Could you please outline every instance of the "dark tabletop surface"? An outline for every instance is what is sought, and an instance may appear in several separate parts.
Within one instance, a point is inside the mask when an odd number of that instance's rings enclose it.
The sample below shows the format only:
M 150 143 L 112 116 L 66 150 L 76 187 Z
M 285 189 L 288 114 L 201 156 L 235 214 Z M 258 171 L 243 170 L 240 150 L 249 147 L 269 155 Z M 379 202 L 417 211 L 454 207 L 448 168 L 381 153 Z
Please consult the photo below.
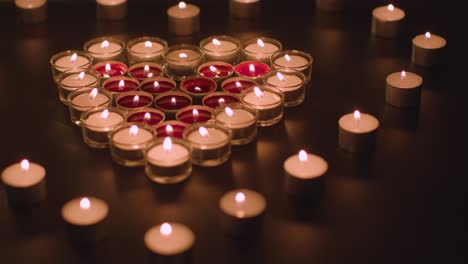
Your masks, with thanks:
M 396 1 L 408 12 L 401 35 L 396 41 L 375 39 L 370 36 L 370 10 L 385 1 L 359 1 L 340 15 L 321 15 L 314 9 L 314 0 L 264 1 L 262 15 L 256 22 L 234 21 L 229 19 L 226 1 L 198 1 L 202 8 L 202 33 L 190 38 L 176 38 L 168 34 L 165 11 L 172 1 L 130 1 L 127 20 L 111 23 L 96 22 L 94 2 L 86 1 L 70 4 L 50 1 L 48 22 L 40 25 L 21 25 L 12 4 L 0 4 L 1 41 L 0 72 L 0 169 L 27 157 L 47 168 L 48 200 L 29 210 L 13 210 L 7 205 L 4 186 L 0 186 L 0 263 L 143 263 L 147 260 L 142 234 L 153 225 L 166 221 L 185 223 L 197 234 L 194 263 L 466 263 L 467 227 L 467 187 L 466 152 L 467 90 L 462 63 L 466 57 L 462 16 L 457 16 L 459 8 L 448 1 Z M 147 180 L 142 168 L 127 169 L 113 163 L 108 152 L 90 149 L 82 142 L 80 129 L 70 122 L 67 108 L 59 102 L 50 72 L 49 58 L 58 51 L 81 47 L 86 40 L 103 35 L 113 35 L 127 40 L 140 35 L 154 35 L 167 39 L 170 44 L 184 42 L 197 43 L 204 37 L 216 34 L 228 34 L 244 40 L 258 36 L 268 36 L 280 39 L 286 49 L 297 49 L 312 53 L 315 59 L 312 79 L 305 102 L 298 107 L 287 110 L 283 121 L 276 126 L 260 129 L 257 141 L 246 146 L 233 148 L 232 159 L 218 168 L 195 168 L 189 181 L 175 186 L 154 185 Z M 225 191 L 240 187 L 254 189 L 266 197 L 268 204 L 262 233 L 253 238 L 238 240 L 225 236 L 219 226 L 218 200 Z M 73 246 L 69 243 L 59 209 L 68 200 L 81 195 L 97 196 L 110 204 L 109 235 L 105 240 L 88 249 Z M 284 160 L 302 148 L 324 157 L 330 166 L 322 199 L 293 202 L 284 193 L 282 165 Z M 356 108 L 376 116 L 381 122 L 376 151 L 369 157 L 356 157 L 337 149 L 337 119 Z M 402 111 L 385 105 L 385 79 L 388 74 L 403 68 L 424 75 L 424 86 L 420 110 Z M 446 37 L 448 44 L 442 66 L 429 70 L 423 70 L 410 65 L 411 38 L 428 30 Z

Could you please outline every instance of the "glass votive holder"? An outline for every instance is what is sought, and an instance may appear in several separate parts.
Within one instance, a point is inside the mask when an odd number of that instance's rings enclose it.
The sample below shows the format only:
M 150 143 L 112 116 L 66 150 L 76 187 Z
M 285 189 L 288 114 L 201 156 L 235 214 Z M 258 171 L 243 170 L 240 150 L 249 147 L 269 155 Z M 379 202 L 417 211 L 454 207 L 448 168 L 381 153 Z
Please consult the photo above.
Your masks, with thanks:
M 154 182 L 164 184 L 173 184 L 181 182 L 185 180 L 190 176 L 192 169 L 190 154 L 190 146 L 186 141 L 175 138 L 167 137 L 157 139 L 146 148 L 145 153 L 145 172 L 149 179 Z
M 245 61 L 240 63 L 234 67 L 234 70 L 237 76 L 249 78 L 253 79 L 255 81 L 261 81 L 261 78 L 269 72 L 271 71 L 271 68 L 266 64 L 261 62 L 255 61 Z
M 295 70 L 293 69 L 283 68 L 273 70 L 263 77 L 263 83 L 265 87 L 271 88 L 275 88 L 283 92 L 284 98 L 284 107 L 290 107 L 297 106 L 303 102 L 305 98 L 305 90 L 306 84 L 305 75 L 301 72 Z
M 284 97 L 283 93 L 279 90 L 274 88 L 270 88 L 259 86 L 254 87 L 245 91 L 241 94 L 241 102 L 250 107 L 258 111 L 258 126 L 271 126 L 277 123 L 282 119 L 284 110 Z
M 117 127 L 108 134 L 111 154 L 113 160 L 118 164 L 128 167 L 132 167 L 143 166 L 145 162 L 144 151 L 154 138 L 154 131 L 151 126 L 143 123 L 127 123 Z
M 310 54 L 301 51 L 295 50 L 286 50 L 280 51 L 272 55 L 271 60 L 271 66 L 273 69 L 284 68 L 293 69 L 301 72 L 305 75 L 306 79 L 306 83 L 310 82 L 312 70 L 313 58 Z
M 230 158 L 231 150 L 231 146 L 230 142 L 231 138 L 231 132 L 224 127 L 214 123 L 205 123 L 203 124 L 195 124 L 187 128 L 184 133 L 184 139 L 190 143 L 192 164 L 205 167 L 212 167 L 220 165 L 225 162 Z
M 176 120 L 189 124 L 201 123 L 205 123 L 212 119 L 212 114 L 213 116 L 214 112 L 212 109 L 205 106 L 197 105 L 192 105 L 183 108 L 176 112 Z
M 165 61 L 165 72 L 167 76 L 173 79 L 177 80 L 181 80 L 188 77 L 196 75 L 198 66 L 202 63 L 204 57 L 204 53 L 199 47 L 189 44 L 180 44 L 169 47 L 163 54 L 163 57 Z
M 94 71 L 86 70 L 81 71 L 76 73 L 76 70 L 70 70 L 70 72 L 66 71 L 59 74 L 57 81 L 57 86 L 58 90 L 59 98 L 62 103 L 67 104 L 67 98 L 69 94 L 77 90 L 90 87 L 100 87 L 99 78 Z
M 145 80 L 149 78 L 157 77 L 161 76 L 164 72 L 164 70 L 162 66 L 158 64 L 154 63 L 146 62 L 141 62 L 143 63 L 138 63 L 131 66 L 128 70 L 128 75 L 141 81 Z
M 103 81 L 111 77 L 122 76 L 126 75 L 128 70 L 128 68 L 124 63 L 117 61 L 105 61 L 97 63 L 96 64 L 92 66 L 92 68 L 97 74 L 100 78 L 102 82 Z
M 186 93 L 192 97 L 193 101 L 197 104 L 201 104 L 202 98 L 208 94 L 216 91 L 217 87 L 217 83 L 213 80 L 208 78 L 202 77 L 191 77 L 193 78 L 188 78 L 184 80 L 180 83 L 180 90 Z
M 93 39 L 86 41 L 83 49 L 91 55 L 94 59 L 94 63 L 105 61 L 125 61 L 125 52 L 124 54 L 125 47 L 125 43 L 122 41 L 112 37 L 101 37 Z
M 163 52 L 167 49 L 168 45 L 167 41 L 156 37 L 146 36 L 141 37 L 137 38 L 128 41 L 126 46 L 128 63 L 131 65 L 142 62 L 151 62 L 161 64 L 163 61 L 162 56 Z
M 168 119 L 175 119 L 175 113 L 179 110 L 192 104 L 192 98 L 187 94 L 182 92 L 176 91 L 171 91 L 164 93 L 160 94 L 156 97 L 154 101 L 155 107 L 159 109 L 165 113 Z
M 188 126 L 190 126 L 190 125 L 179 121 L 173 120 L 168 120 L 170 121 L 165 121 L 155 126 L 155 134 L 157 138 L 173 137 L 176 138 L 183 139 L 183 135 Z
M 140 85 L 138 80 L 137 79 L 124 76 L 117 76 L 109 78 L 102 83 L 102 88 L 110 93 L 112 97 L 112 105 L 116 106 L 116 102 L 115 102 L 117 98 L 120 94 L 129 92 L 134 91 L 138 89 Z
M 229 36 L 221 35 L 216 36 L 212 36 L 204 39 L 200 42 L 200 47 L 205 53 L 205 57 L 207 61 L 221 61 L 226 62 L 232 64 L 236 64 L 239 60 L 240 51 L 241 45 L 239 40 L 235 38 Z
M 140 86 L 140 90 L 150 93 L 154 96 L 174 90 L 177 86 L 177 83 L 173 80 L 169 78 L 163 77 L 152 77 L 154 78 L 149 78 L 141 82 Z
M 85 88 L 73 92 L 68 95 L 67 99 L 71 121 L 75 124 L 79 126 L 81 125 L 81 115 L 85 112 L 96 107 L 108 107 L 111 103 L 111 95 L 103 90 L 99 90 L 96 88 Z
M 125 114 L 120 110 L 115 108 L 107 107 L 98 107 L 85 112 L 82 114 L 81 119 L 82 132 L 84 143 L 91 147 L 96 148 L 107 148 L 109 144 L 108 133 L 118 126 L 125 122 Z
M 233 77 L 224 81 L 221 85 L 221 89 L 226 92 L 233 94 L 240 94 L 244 91 L 250 88 L 252 88 L 259 85 L 259 83 L 250 78 L 244 77 Z
M 150 107 L 153 103 L 154 98 L 152 94 L 140 91 L 131 91 L 124 93 L 120 94 L 117 96 L 115 101 L 116 107 L 120 109 L 126 113 L 130 112 L 134 110 L 139 109 Z
M 209 78 L 217 82 L 219 86 L 224 80 L 225 80 L 233 75 L 234 69 L 232 65 L 228 63 L 220 61 L 211 61 L 201 65 L 198 69 L 198 72 L 200 76 L 207 78 Z
M 256 138 L 257 132 L 257 112 L 255 109 L 246 106 L 242 104 L 238 104 L 233 106 L 221 107 L 217 109 L 214 115 L 214 119 L 216 123 L 230 130 L 231 132 L 231 145 L 243 145 L 247 144 L 251 142 Z
M 280 41 L 270 38 L 262 37 L 260 38 L 252 39 L 245 42 L 242 46 L 242 55 L 244 61 L 259 61 L 268 64 L 270 63 L 270 57 L 276 52 L 282 50 L 282 45 Z
M 54 82 L 56 82 L 60 73 L 65 72 L 79 72 L 85 70 L 89 68 L 93 65 L 93 58 L 87 53 L 83 51 L 77 50 L 66 50 L 68 51 L 63 51 L 56 54 L 51 57 L 50 62 L 52 73 L 53 78 Z
M 153 127 L 153 128 L 165 120 L 165 116 L 164 112 L 161 111 L 153 108 L 144 108 L 140 109 L 137 109 L 127 114 L 127 122 L 132 123 L 145 123 Z
M 240 99 L 239 99 L 238 95 L 225 92 L 213 92 L 203 97 L 202 101 L 202 105 L 214 109 L 221 107 L 231 106 L 240 103 Z

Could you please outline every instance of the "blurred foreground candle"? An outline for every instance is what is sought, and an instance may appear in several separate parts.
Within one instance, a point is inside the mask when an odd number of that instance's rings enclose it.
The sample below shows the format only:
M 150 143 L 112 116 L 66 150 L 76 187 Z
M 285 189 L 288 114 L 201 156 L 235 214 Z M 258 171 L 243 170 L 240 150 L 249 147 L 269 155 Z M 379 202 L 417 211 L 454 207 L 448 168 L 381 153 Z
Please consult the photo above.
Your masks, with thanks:
M 115 162 L 123 166 L 131 167 L 142 166 L 144 165 L 144 150 L 154 138 L 154 130 L 148 125 L 144 123 L 128 123 L 115 128 L 115 129 L 109 133 L 109 138 L 111 154 L 112 157 Z
M 146 174 L 149 178 L 151 180 L 158 183 L 167 184 L 178 183 L 186 179 L 190 176 L 192 168 L 190 160 L 190 146 L 185 142 L 176 138 L 166 137 L 163 139 L 159 139 L 149 145 L 145 152 L 145 156 L 146 164 L 145 168 Z
M 125 122 L 124 114 L 121 110 L 114 108 L 98 107 L 100 108 L 94 108 L 82 114 L 81 119 L 83 139 L 86 144 L 91 147 L 96 148 L 106 148 L 109 144 L 108 133 L 121 124 Z
M 357 110 L 352 113 L 345 115 L 339 119 L 339 146 L 345 150 L 352 152 L 369 152 L 373 150 L 375 146 L 377 134 L 377 130 L 379 126 L 379 121 L 374 117 L 368 114 L 361 113 Z
M 193 76 L 197 74 L 197 68 L 201 63 L 204 57 L 204 53 L 199 47 L 189 44 L 181 44 L 179 45 L 171 46 L 163 53 L 163 57 L 165 60 L 166 75 L 176 80 L 181 80 L 190 76 Z
M 243 19 L 250 18 L 254 18 L 259 14 L 260 10 L 260 0 L 230 0 L 230 15 L 233 17 Z
M 172 91 L 160 94 L 155 98 L 154 103 L 157 108 L 165 112 L 167 118 L 175 118 L 175 113 L 179 110 L 192 104 L 192 98 L 185 93 L 177 91 Z
M 93 63 L 93 58 L 87 53 L 82 51 L 76 50 L 70 50 L 66 51 L 60 52 L 51 57 L 50 62 L 54 82 L 57 81 L 60 73 L 65 72 L 71 73 L 76 72 L 80 72 L 90 68 Z
M 212 116 L 214 112 L 211 108 L 205 106 L 197 105 L 191 105 L 193 106 L 188 106 L 181 109 L 176 113 L 176 120 L 189 124 L 201 123 L 205 123 L 211 120 Z
M 57 85 L 59 96 L 60 101 L 65 104 L 67 104 L 67 98 L 69 94 L 75 91 L 86 88 L 93 87 L 99 87 L 99 78 L 94 71 L 84 70 L 80 72 L 76 72 L 76 70 L 72 70 L 69 72 L 62 72 L 58 77 L 57 81 Z
M 185 130 L 189 125 L 185 123 L 178 121 L 173 120 L 169 120 L 161 123 L 155 127 L 156 137 L 159 138 L 171 137 L 175 138 L 182 139 Z
M 261 194 L 251 190 L 245 189 L 237 189 L 239 190 L 234 190 L 227 193 L 222 196 L 219 202 L 219 206 L 221 210 L 221 226 L 226 233 L 236 236 L 246 236 L 258 233 L 261 229 L 263 218 L 266 208 L 266 200 Z
M 47 0 L 15 0 L 15 4 L 20 14 L 22 22 L 26 24 L 31 24 L 44 22 L 47 18 Z
M 283 104 L 284 98 L 283 93 L 279 90 L 272 88 L 268 88 L 256 86 L 256 87 L 246 90 L 241 96 L 241 101 L 248 106 L 258 111 L 258 126 L 270 126 L 276 124 L 283 118 L 284 102 Z
M 345 4 L 345 0 L 316 0 L 316 6 L 319 10 L 327 12 L 336 12 L 340 11 L 344 8 Z
M 127 58 L 130 65 L 141 62 L 145 62 L 162 63 L 162 53 L 164 52 L 168 45 L 167 41 L 156 37 L 145 36 L 130 40 L 126 45 L 127 53 Z
M 426 34 L 416 36 L 412 41 L 413 44 L 412 49 L 412 60 L 413 64 L 424 67 L 429 67 L 434 65 L 438 63 L 441 58 L 443 48 L 446 46 L 447 42 L 444 38 L 427 32 Z
M 165 223 L 153 227 L 146 232 L 144 236 L 144 242 L 150 254 L 150 259 L 149 263 L 192 263 L 192 252 L 195 242 L 195 234 L 187 227 L 181 224 L 170 222 L 172 223 Z
M 284 98 L 284 107 L 290 107 L 297 106 L 303 102 L 305 98 L 305 77 L 303 73 L 292 69 L 282 68 L 284 69 L 277 69 L 270 72 L 263 77 L 263 84 L 267 87 L 271 88 L 275 88 L 283 92 Z
M 68 202 L 62 207 L 61 211 L 62 219 L 66 222 L 70 237 L 74 241 L 84 243 L 92 243 L 102 239 L 105 234 L 105 220 L 108 216 L 109 210 L 107 203 L 100 199 L 92 197 L 79 197 L 81 198 L 76 198 Z
M 286 50 L 284 51 L 279 51 L 272 55 L 271 60 L 271 65 L 273 69 L 284 68 L 291 69 L 302 72 L 306 78 L 306 83 L 310 82 L 312 70 L 313 57 L 309 54 L 301 51 L 293 50 Z
M 311 196 L 315 194 L 319 194 L 322 190 L 324 181 L 322 176 L 328 171 L 328 163 L 321 157 L 311 154 L 310 154 L 303 150 L 301 150 L 298 154 L 290 157 L 284 162 L 284 168 L 286 179 L 286 190 L 288 194 L 302 196 Z
M 84 89 L 78 90 L 70 94 L 67 101 L 69 108 L 69 112 L 72 123 L 73 123 L 79 126 L 81 125 L 81 115 L 85 112 L 91 109 L 96 107 L 100 107 L 109 106 L 112 102 L 110 94 L 105 91 L 100 91 L 96 88 L 88 88 Z
M 213 36 L 203 39 L 200 43 L 200 47 L 205 53 L 207 61 L 221 61 L 233 64 L 237 63 L 239 58 L 240 46 L 240 42 L 238 39 L 228 36 L 220 35 L 218 36 Z
M 120 20 L 125 18 L 127 14 L 127 1 L 125 0 L 96 0 L 97 6 L 97 17 L 98 19 L 107 20 Z
M 261 61 L 259 62 L 270 63 L 270 57 L 276 52 L 282 50 L 282 43 L 277 40 L 270 38 L 261 37 L 263 38 L 252 39 L 244 43 L 242 47 L 243 57 L 244 60 Z
M 177 4 L 171 7 L 167 10 L 168 19 L 169 31 L 170 32 L 177 35 L 191 35 L 200 31 L 200 9 L 198 6 L 191 4 L 187 4 L 182 1 Z
M 253 109 L 241 104 L 237 105 L 218 109 L 215 114 L 215 121 L 219 124 L 223 126 L 231 131 L 231 145 L 244 145 L 249 143 L 253 141 L 257 134 L 257 112 Z
M 84 50 L 86 51 L 93 57 L 95 62 L 108 61 L 114 60 L 117 61 L 124 61 L 124 54 L 123 52 L 125 48 L 125 44 L 123 41 L 110 37 L 99 37 L 101 38 L 92 39 L 88 41 L 84 45 Z
M 381 37 L 388 38 L 392 38 L 398 35 L 400 25 L 405 16 L 405 12 L 402 9 L 398 8 L 391 4 L 387 6 L 383 6 L 375 8 L 372 13 L 372 26 L 371 30 L 374 35 Z
M 191 147 L 191 153 L 192 163 L 200 166 L 209 167 L 217 166 L 223 163 L 229 159 L 231 152 L 230 138 L 231 134 L 229 130 L 219 125 L 210 123 L 204 124 L 196 124 L 189 127 L 184 133 L 184 139 L 190 143 Z
M 401 73 L 397 72 L 389 75 L 386 80 L 386 100 L 389 104 L 394 106 L 403 108 L 408 107 L 414 107 L 419 106 L 420 102 L 421 94 L 421 86 L 424 80 L 418 75 L 413 73 L 402 71 Z
M 20 207 L 30 205 L 45 200 L 46 196 L 46 185 L 45 180 L 46 172 L 45 168 L 38 164 L 29 162 L 29 161 L 25 159 L 18 163 L 14 164 L 4 169 L 1 175 L 2 182 L 5 184 L 5 189 L 9 204 L 15 207 Z

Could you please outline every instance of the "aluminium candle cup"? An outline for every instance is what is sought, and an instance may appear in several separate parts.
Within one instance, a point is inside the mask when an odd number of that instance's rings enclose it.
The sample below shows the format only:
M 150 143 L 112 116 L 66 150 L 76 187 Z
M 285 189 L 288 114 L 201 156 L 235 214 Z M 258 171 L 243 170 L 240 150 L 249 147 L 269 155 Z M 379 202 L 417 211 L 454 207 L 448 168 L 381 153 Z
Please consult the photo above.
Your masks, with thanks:
M 185 131 L 190 125 L 179 121 L 173 120 L 169 120 L 161 123 L 154 128 L 155 130 L 155 136 L 158 138 L 172 137 L 174 138 L 183 139 L 183 135 Z M 172 129 L 168 129 L 168 126 L 172 127 L 170 128 Z
M 376 141 L 377 137 L 377 133 L 379 122 L 376 118 L 370 115 L 361 113 L 361 118 L 357 122 L 352 113 L 344 116 L 340 118 L 338 123 L 339 125 L 338 141 L 340 147 L 345 150 L 349 152 L 356 153 L 361 153 L 372 152 L 375 148 Z
M 339 12 L 343 10 L 345 5 L 345 0 L 316 0 L 316 6 L 320 11 L 329 12 Z
M 240 102 L 238 95 L 226 92 L 213 92 L 203 97 L 202 101 L 202 105 L 215 109 L 221 107 L 231 106 L 239 104 Z
M 170 33 L 177 35 L 183 35 L 181 36 L 191 35 L 200 31 L 200 9 L 198 6 L 191 4 L 185 4 L 185 2 L 179 2 L 179 4 L 171 7 L 167 10 L 168 20 L 168 28 Z
M 386 80 L 386 99 L 387 103 L 393 106 L 401 108 L 406 108 L 415 107 L 419 106 L 420 102 L 423 79 L 418 75 L 413 73 L 405 72 L 405 77 L 402 77 L 402 72 L 397 72 L 389 75 Z
M 11 165 L 4 169 L 1 175 L 1 179 L 5 186 L 5 191 L 9 205 L 13 207 L 25 207 L 36 204 L 46 199 L 47 194 L 45 178 L 46 174 L 46 171 L 44 167 L 38 164 L 30 162 L 27 163 L 27 167 L 24 167 L 24 161 L 22 162 Z
M 71 93 L 67 99 L 69 110 L 70 118 L 73 123 L 81 127 L 81 115 L 85 112 L 90 110 L 96 107 L 105 107 L 110 105 L 112 101 L 112 98 L 110 94 L 104 90 L 99 90 L 96 88 L 84 88 Z
M 116 107 L 120 109 L 126 113 L 139 109 L 150 107 L 153 103 L 154 98 L 152 94 L 140 91 L 129 91 L 131 92 L 126 92 L 118 95 L 115 100 Z
M 301 157 L 301 153 L 292 156 L 285 160 L 283 165 L 285 177 L 285 186 L 287 194 L 293 197 L 317 197 L 322 193 L 324 185 L 324 176 L 328 170 L 328 164 L 322 157 L 304 152 L 302 153 L 306 155 L 306 158 Z
M 255 38 L 245 42 L 242 46 L 242 61 L 259 61 L 268 64 L 270 63 L 270 57 L 275 53 L 282 50 L 282 43 L 275 39 L 263 37 L 259 38 Z M 259 44 L 263 44 L 263 48 L 261 45 Z M 258 43 L 261 41 L 263 43 Z
M 169 78 L 163 77 L 154 77 L 152 78 L 148 78 L 141 82 L 140 86 L 140 90 L 146 92 L 153 94 L 155 97 L 161 94 L 172 91 L 177 88 L 177 83 L 173 80 Z
M 147 176 L 151 181 L 162 184 L 173 184 L 181 182 L 185 180 L 190 176 L 192 169 L 190 154 L 190 147 L 187 142 L 176 138 L 170 138 L 170 147 L 167 146 L 167 138 L 159 138 L 149 145 L 145 151 L 145 171 Z
M 229 9 L 230 12 L 230 16 L 235 18 L 242 19 L 253 19 L 257 17 L 259 15 L 261 6 L 260 0 L 247 0 L 249 1 L 241 0 L 230 0 Z
M 112 2 L 100 0 L 96 0 L 96 15 L 98 20 L 111 21 L 116 21 L 124 19 L 127 15 L 127 2 L 126 0 L 122 0 L 112 1 Z
M 234 69 L 232 65 L 228 63 L 219 61 L 213 61 L 205 63 L 200 66 L 199 65 L 198 71 L 199 75 L 206 78 L 209 78 L 217 82 L 218 85 L 221 85 L 222 82 L 232 76 L 234 72 Z
M 79 72 L 90 68 L 93 64 L 94 59 L 86 52 L 78 50 L 68 50 L 57 53 L 51 57 L 50 62 L 52 73 L 53 78 L 54 82 L 56 82 L 60 73 L 65 72 Z
M 90 70 L 84 70 L 80 72 L 76 72 L 76 70 L 72 70 L 63 72 L 58 75 L 57 82 L 57 87 L 60 101 L 64 104 L 67 104 L 67 99 L 69 94 L 75 91 L 86 88 L 91 87 L 100 87 L 100 82 L 99 78 L 94 71 Z
M 251 142 L 256 138 L 257 132 L 257 111 L 253 109 L 242 104 L 238 104 L 234 106 L 229 106 L 230 112 L 228 109 L 221 107 L 216 110 L 214 117 L 215 122 L 231 131 L 231 144 L 234 146 L 245 145 Z
M 164 74 L 164 68 L 160 65 L 155 63 L 147 62 L 141 62 L 143 63 L 138 63 L 133 65 L 129 67 L 128 71 L 128 75 L 139 80 L 141 82 L 149 78 L 159 77 Z
M 116 107 L 116 100 L 119 95 L 123 93 L 131 92 L 132 91 L 136 91 L 140 86 L 139 82 L 137 79 L 129 77 L 123 76 L 115 76 L 105 80 L 102 84 L 102 89 L 106 91 L 111 95 L 112 101 L 112 105 Z
M 419 35 L 413 38 L 412 43 L 412 63 L 419 66 L 424 67 L 430 67 L 438 64 L 441 59 L 443 51 L 443 48 L 447 45 L 447 41 L 443 38 L 439 36 L 431 34 L 429 39 L 424 35 Z
M 189 44 L 180 44 L 169 47 L 163 54 L 163 58 L 165 62 L 165 72 L 166 76 L 178 81 L 182 80 L 188 77 L 197 75 L 197 68 L 202 62 L 204 58 L 204 53 L 199 47 Z
M 310 82 L 312 72 L 313 58 L 310 54 L 301 51 L 295 50 L 286 50 L 280 51 L 272 55 L 271 60 L 271 67 L 274 69 L 284 68 L 293 69 L 301 72 L 305 75 L 306 79 L 306 83 Z
M 128 69 L 127 65 L 121 62 L 117 61 L 103 61 L 93 65 L 92 68 L 97 74 L 102 82 L 112 77 L 123 76 L 127 74 Z
M 208 78 L 202 77 L 191 77 L 193 78 L 188 78 L 184 80 L 180 83 L 180 90 L 185 93 L 191 96 L 193 100 L 194 104 L 201 104 L 203 97 L 217 90 L 217 83 L 213 80 Z
M 36 24 L 45 22 L 47 19 L 47 0 L 15 0 L 15 3 L 20 20 L 25 24 Z
M 175 119 L 175 115 L 177 111 L 187 106 L 192 105 L 192 97 L 187 94 L 182 92 L 176 91 L 171 91 L 164 93 L 160 94 L 155 98 L 154 103 L 155 107 L 159 109 L 165 113 L 168 119 Z
M 192 105 L 183 108 L 178 111 L 177 111 L 175 116 L 177 121 L 180 121 L 189 124 L 189 125 L 197 123 L 205 123 L 211 120 L 214 113 L 213 109 L 205 106 L 199 105 Z M 196 114 L 194 114 L 194 111 L 196 111 Z
M 94 63 L 105 61 L 116 61 L 125 62 L 125 54 L 124 52 L 125 48 L 125 44 L 123 41 L 116 39 L 112 37 L 101 37 L 92 39 L 85 42 L 83 49 L 91 55 L 94 59 Z
M 397 36 L 399 32 L 400 26 L 405 16 L 405 12 L 403 10 L 393 6 L 383 6 L 375 8 L 372 12 L 372 18 L 371 31 L 373 35 L 384 38 L 393 38 Z
M 131 65 L 142 62 L 150 62 L 159 64 L 163 63 L 162 55 L 167 48 L 169 44 L 165 40 L 155 37 L 147 36 L 131 39 L 126 45 L 127 57 L 129 65 Z
M 224 81 L 221 85 L 221 89 L 226 92 L 233 94 L 240 94 L 244 91 L 250 88 L 252 88 L 259 85 L 259 83 L 250 78 L 244 77 L 233 77 Z
M 306 83 L 304 73 L 291 69 L 284 68 L 280 69 L 273 70 L 267 74 L 263 78 L 263 83 L 265 87 L 271 88 L 275 88 L 283 92 L 284 98 L 284 107 L 292 107 L 296 106 L 300 104 L 304 101 L 305 97 L 305 91 Z
M 137 109 L 132 111 L 128 113 L 127 118 L 127 122 L 130 123 L 145 123 L 149 125 L 154 128 L 165 120 L 165 113 L 157 109 L 151 108 L 140 108 L 142 109 Z
M 189 127 L 185 130 L 183 138 L 190 143 L 192 164 L 204 167 L 214 167 L 222 164 L 230 158 L 231 150 L 230 137 L 231 139 L 231 132 L 227 129 L 217 124 L 212 123 L 198 124 L 198 123 Z
M 264 127 L 265 126 L 271 126 L 276 124 L 281 121 L 284 111 L 284 97 L 283 93 L 279 90 L 274 88 L 258 87 L 248 89 L 241 94 L 241 102 L 250 107 L 258 111 L 258 126 Z M 258 88 L 264 94 L 260 96 L 256 94 L 255 89 Z
M 237 63 L 239 60 L 241 45 L 240 41 L 237 39 L 229 36 L 221 35 L 213 36 L 203 39 L 200 43 L 200 48 L 204 51 L 205 55 L 206 61 L 221 61 L 229 63 L 233 65 Z
M 120 110 L 116 108 L 104 107 L 98 107 L 83 113 L 81 117 L 82 132 L 83 138 L 84 143 L 93 148 L 103 149 L 108 147 L 109 145 L 108 133 L 118 126 L 125 122 L 125 114 Z

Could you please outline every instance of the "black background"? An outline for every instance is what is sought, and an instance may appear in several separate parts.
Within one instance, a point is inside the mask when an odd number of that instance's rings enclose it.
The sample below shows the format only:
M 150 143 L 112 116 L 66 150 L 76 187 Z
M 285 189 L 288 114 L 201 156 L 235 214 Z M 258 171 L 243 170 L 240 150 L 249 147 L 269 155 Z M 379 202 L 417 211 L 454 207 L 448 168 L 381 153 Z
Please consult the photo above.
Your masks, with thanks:
M 192 228 L 197 236 L 194 263 L 466 263 L 467 219 L 464 214 L 467 210 L 466 129 L 464 125 L 467 121 L 465 68 L 466 44 L 462 39 L 466 32 L 461 1 L 396 1 L 397 6 L 403 7 L 407 13 L 401 36 L 396 41 L 375 39 L 370 36 L 370 13 L 373 7 L 387 3 L 383 1 L 352 1 L 342 15 L 322 15 L 315 11 L 314 1 L 297 0 L 281 1 L 263 1 L 262 16 L 255 22 L 229 20 L 227 1 L 195 1 L 202 7 L 202 31 L 198 36 L 179 38 L 167 34 L 166 8 L 176 1 L 138 1 L 130 0 L 127 20 L 113 23 L 96 22 L 94 1 L 50 2 L 48 23 L 39 25 L 24 25 L 18 22 L 14 4 L 0 4 L 1 39 L 0 44 L 0 168 L 5 167 L 25 157 L 47 168 L 48 201 L 26 211 L 14 211 L 7 206 L 3 186 L 0 191 L 0 263 L 140 263 L 146 261 L 143 234 L 150 226 L 166 221 L 182 222 Z M 269 36 L 281 40 L 285 49 L 297 49 L 312 53 L 315 60 L 312 78 L 305 103 L 287 111 L 283 121 L 274 127 L 260 128 L 257 142 L 233 149 L 231 160 L 217 168 L 195 168 L 190 181 L 174 186 L 154 185 L 146 179 L 142 169 L 127 169 L 114 165 L 108 152 L 90 149 L 82 143 L 81 130 L 70 122 L 67 108 L 60 103 L 50 74 L 49 57 L 62 50 L 81 48 L 85 40 L 104 35 L 112 35 L 126 39 L 143 35 L 155 35 L 166 39 L 172 44 L 183 42 L 198 43 L 201 38 L 216 34 L 228 34 L 244 40 L 259 36 Z M 218 200 L 225 191 L 240 187 L 251 188 L 265 195 L 268 205 L 263 232 L 253 239 L 235 240 L 222 234 L 218 222 Z M 106 200 L 111 208 L 108 238 L 88 250 L 74 247 L 68 242 L 60 213 L 61 206 L 71 198 L 90 194 Z M 282 161 L 302 148 L 324 157 L 330 166 L 322 199 L 294 204 L 284 194 Z M 382 122 L 376 152 L 369 157 L 356 157 L 337 149 L 337 119 L 356 108 L 374 115 Z M 385 76 L 402 68 L 422 74 L 425 82 L 420 110 L 402 111 L 385 105 Z M 427 71 L 410 65 L 411 38 L 428 30 L 445 37 L 449 43 L 441 66 Z

